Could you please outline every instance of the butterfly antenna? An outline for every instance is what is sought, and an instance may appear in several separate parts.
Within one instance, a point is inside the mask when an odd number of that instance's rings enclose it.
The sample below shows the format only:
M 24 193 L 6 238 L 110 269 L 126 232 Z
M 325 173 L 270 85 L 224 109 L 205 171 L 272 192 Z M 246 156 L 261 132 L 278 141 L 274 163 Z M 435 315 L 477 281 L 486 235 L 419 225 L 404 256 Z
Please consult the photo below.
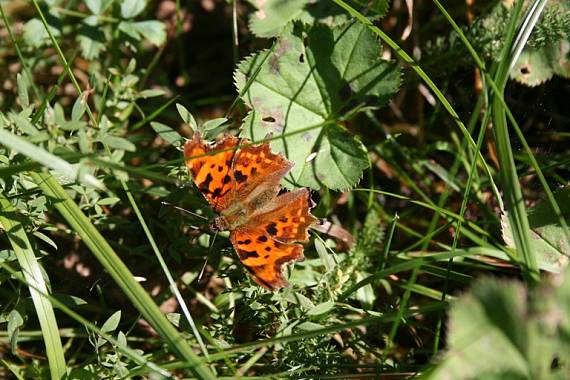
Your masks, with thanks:
M 175 205 L 169 202 L 163 201 L 160 203 L 165 206 L 173 207 L 175 209 L 186 213 L 196 217 L 200 218 L 204 220 L 209 220 L 208 218 L 202 215 L 193 212 L 183 208 Z

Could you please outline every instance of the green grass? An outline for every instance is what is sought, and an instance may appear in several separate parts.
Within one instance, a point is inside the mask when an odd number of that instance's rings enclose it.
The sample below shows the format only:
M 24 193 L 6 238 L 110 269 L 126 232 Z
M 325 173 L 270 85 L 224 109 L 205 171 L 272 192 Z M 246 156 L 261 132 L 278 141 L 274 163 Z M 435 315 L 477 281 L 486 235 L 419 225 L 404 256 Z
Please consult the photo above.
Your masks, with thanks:
M 522 378 L 552 378 L 570 373 L 570 363 L 558 354 L 570 347 L 564 318 L 552 325 L 542 323 L 555 315 L 570 315 L 568 280 L 550 281 L 548 272 L 563 272 L 570 253 L 568 170 L 567 126 L 570 116 L 558 100 L 568 97 L 567 74 L 562 68 L 547 69 L 535 62 L 532 71 L 552 70 L 554 78 L 535 88 L 511 79 L 521 50 L 552 49 L 568 41 L 569 27 L 552 15 L 570 12 L 562 5 L 534 1 L 534 8 L 516 2 L 510 10 L 486 1 L 473 9 L 437 2 L 413 5 L 417 20 L 409 40 L 401 40 L 401 26 L 407 24 L 406 11 L 384 3 L 335 0 L 328 3 L 289 2 L 287 7 L 273 7 L 273 0 L 260 12 L 241 2 L 216 3 L 213 12 L 195 4 L 145 2 L 60 2 L 56 7 L 35 0 L 18 8 L 2 1 L 0 33 L 8 37 L 0 46 L 0 138 L 0 375 L 21 378 L 122 378 L 126 377 L 263 378 L 269 377 L 351 378 L 414 374 L 434 379 L 445 374 L 460 378 L 516 373 Z M 221 130 L 266 141 L 296 162 L 285 186 L 311 188 L 315 215 L 337 225 L 336 232 L 311 231 L 312 241 L 305 245 L 306 260 L 284 270 L 292 286 L 273 293 L 258 287 L 247 274 L 224 233 L 215 233 L 209 225 L 215 215 L 193 185 L 185 169 L 180 145 L 197 129 L 212 140 Z M 477 360 L 481 339 L 490 339 L 500 352 L 483 350 L 490 358 L 484 363 Z M 472 10 L 478 18 L 469 26 L 463 16 Z M 349 247 L 338 238 L 349 234 L 354 242 Z M 471 82 L 475 71 L 482 81 L 479 89 Z M 508 360 L 491 365 L 502 352 Z M 456 349 L 464 353 L 461 360 L 453 359 Z

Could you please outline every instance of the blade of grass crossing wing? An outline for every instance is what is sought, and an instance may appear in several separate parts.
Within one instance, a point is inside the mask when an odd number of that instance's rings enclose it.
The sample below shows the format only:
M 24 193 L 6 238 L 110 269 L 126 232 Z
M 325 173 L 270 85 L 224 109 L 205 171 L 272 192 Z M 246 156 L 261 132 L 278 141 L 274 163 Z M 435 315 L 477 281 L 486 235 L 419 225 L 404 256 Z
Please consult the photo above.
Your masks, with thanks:
M 109 244 L 56 180 L 50 174 L 40 173 L 31 173 L 33 179 L 47 197 L 55 200 L 55 206 L 75 232 L 79 234 L 84 242 L 143 316 L 159 334 L 176 354 L 188 361 L 194 374 L 199 378 L 210 379 L 214 378 L 211 372 L 203 365 L 199 363 L 199 359 L 187 342 L 165 317 L 151 298 L 137 281 L 125 265 L 118 257 Z
M 43 277 L 41 269 L 30 243 L 26 232 L 17 215 L 16 210 L 9 201 L 0 192 L 0 223 L 3 228 L 15 254 L 22 270 L 26 283 L 28 284 L 33 303 L 40 325 L 46 349 L 46 355 L 48 359 L 50 374 L 52 379 L 61 379 L 66 373 L 66 364 L 63 349 L 58 331 L 59 331 L 53 307 L 49 300 L 41 294 L 47 293 L 47 287 Z

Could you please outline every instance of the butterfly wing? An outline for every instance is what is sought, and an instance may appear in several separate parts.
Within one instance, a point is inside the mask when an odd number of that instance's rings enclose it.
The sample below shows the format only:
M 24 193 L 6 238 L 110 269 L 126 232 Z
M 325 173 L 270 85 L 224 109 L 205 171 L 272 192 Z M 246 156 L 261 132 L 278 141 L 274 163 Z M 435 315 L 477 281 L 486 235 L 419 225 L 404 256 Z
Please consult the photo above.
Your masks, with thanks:
M 253 145 L 248 145 L 250 140 L 244 139 L 239 143 L 245 146 L 237 151 L 234 159 L 233 168 L 236 196 L 248 202 L 250 195 L 255 195 L 260 187 L 264 189 L 274 189 L 273 196 L 276 196 L 280 188 L 279 184 L 281 180 L 293 167 L 293 163 L 285 158 L 281 153 L 272 153 L 268 143 Z
M 310 206 L 309 193 L 305 188 L 294 192 L 282 194 L 273 200 L 268 207 L 262 210 L 253 217 L 248 224 L 232 231 L 230 235 L 230 239 L 242 263 L 250 272 L 257 283 L 268 289 L 273 290 L 289 285 L 282 273 L 282 266 L 286 264 L 304 259 L 303 246 L 299 244 L 292 244 L 296 241 L 308 241 L 307 228 L 317 220 L 310 213 Z
M 203 195 L 213 207 L 216 212 L 219 212 L 227 207 L 230 202 L 233 195 L 234 182 L 232 176 L 232 165 L 236 150 L 239 140 L 232 136 L 228 135 L 212 147 L 206 144 L 201 138 L 199 133 L 195 133 L 193 139 L 188 141 L 184 147 L 184 153 L 186 160 L 186 165 L 197 187 Z

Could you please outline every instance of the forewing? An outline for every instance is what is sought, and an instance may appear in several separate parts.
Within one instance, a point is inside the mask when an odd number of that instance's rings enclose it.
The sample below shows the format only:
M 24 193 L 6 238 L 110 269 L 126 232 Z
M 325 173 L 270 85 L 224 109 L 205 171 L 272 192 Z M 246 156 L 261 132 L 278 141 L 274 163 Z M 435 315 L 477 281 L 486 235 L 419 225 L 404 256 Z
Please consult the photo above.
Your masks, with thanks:
M 230 238 L 235 249 L 242 263 L 252 275 L 254 280 L 260 285 L 270 290 L 274 290 L 288 286 L 288 282 L 284 277 L 282 273 L 282 267 L 286 264 L 304 259 L 303 250 L 303 246 L 298 244 L 289 244 L 278 241 L 274 239 L 264 230 L 260 228 L 246 228 L 237 229 L 231 232 Z
M 213 147 L 208 146 L 201 138 L 199 134 L 195 133 L 193 139 L 188 141 L 184 147 L 184 153 L 186 160 L 186 165 L 196 185 L 217 213 L 226 208 L 233 195 L 233 184 L 231 169 L 233 160 L 236 153 L 236 148 L 239 140 L 232 136 L 227 135 Z
M 250 224 L 259 226 L 273 238 L 281 242 L 289 243 L 295 241 L 304 242 L 308 240 L 308 228 L 318 220 L 310 213 L 311 203 L 308 189 L 301 189 L 296 191 L 283 193 L 277 197 L 264 208 L 258 211 L 251 217 Z
M 279 187 L 279 183 L 284 176 L 291 170 L 293 163 L 289 161 L 280 153 L 272 153 L 268 143 L 253 145 L 249 145 L 248 139 L 242 139 L 239 145 L 246 145 L 237 151 L 234 159 L 233 168 L 233 175 L 235 182 L 236 195 L 241 199 L 248 200 L 248 196 L 263 184 L 263 188 L 276 188 L 275 195 L 277 194 Z

